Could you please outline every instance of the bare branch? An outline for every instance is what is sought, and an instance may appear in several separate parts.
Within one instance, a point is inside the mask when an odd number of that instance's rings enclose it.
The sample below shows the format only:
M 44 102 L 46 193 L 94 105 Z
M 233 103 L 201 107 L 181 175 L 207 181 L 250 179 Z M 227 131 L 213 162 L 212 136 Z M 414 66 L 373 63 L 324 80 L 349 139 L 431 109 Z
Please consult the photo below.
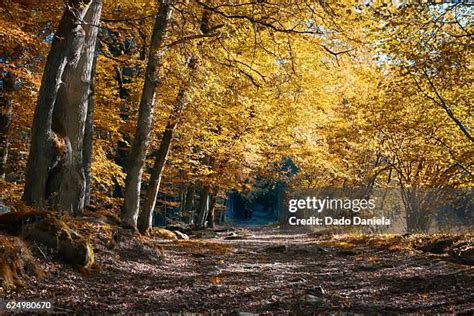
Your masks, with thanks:
M 354 48 L 349 49 L 337 52 L 333 51 L 326 46 L 325 45 L 321 45 L 322 48 L 326 51 L 332 55 L 336 57 L 339 55 L 348 53 L 354 50 Z
M 210 11 L 229 19 L 238 19 L 245 20 L 253 24 L 257 24 L 270 29 L 276 32 L 284 33 L 303 34 L 323 34 L 318 31 L 307 31 L 297 30 L 294 28 L 289 29 L 278 27 L 271 23 L 269 23 L 260 19 L 256 19 L 250 16 L 237 14 L 230 14 L 217 9 L 219 7 L 214 7 L 207 4 L 199 0 L 195 0 L 197 4 L 201 5 L 204 8 Z
M 102 17 L 101 22 L 110 23 L 125 22 L 138 21 L 145 20 L 151 18 L 155 18 L 156 16 L 156 14 L 153 14 L 145 16 L 136 18 L 129 18 L 115 19 L 111 19 L 103 18 Z
M 219 35 L 219 33 L 213 33 L 209 34 L 198 34 L 185 36 L 179 39 L 163 46 L 167 47 L 170 47 L 184 43 L 192 40 L 205 38 L 214 37 Z

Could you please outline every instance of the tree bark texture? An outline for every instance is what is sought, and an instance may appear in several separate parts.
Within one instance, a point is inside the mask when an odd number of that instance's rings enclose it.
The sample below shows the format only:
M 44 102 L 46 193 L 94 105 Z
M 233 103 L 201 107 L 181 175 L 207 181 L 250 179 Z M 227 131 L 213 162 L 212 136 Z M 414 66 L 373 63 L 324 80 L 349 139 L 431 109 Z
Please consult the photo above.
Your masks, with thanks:
M 91 78 L 91 82 L 88 95 L 88 100 L 87 115 L 85 123 L 84 139 L 83 148 L 83 166 L 85 177 L 85 206 L 90 205 L 92 176 L 91 171 L 92 160 L 93 140 L 94 127 L 93 124 L 93 119 L 95 100 L 95 75 L 97 56 L 97 43 L 96 45 L 92 67 Z
M 79 214 L 83 212 L 85 197 L 85 174 L 83 166 L 83 147 L 86 119 L 88 114 L 96 39 L 102 6 L 102 0 L 91 0 L 87 1 L 69 0 L 67 4 L 67 8 L 61 20 L 50 50 L 43 76 L 33 122 L 31 146 L 27 167 L 25 188 L 23 198 L 27 204 L 42 208 L 49 205 L 59 210 Z
M 170 151 L 174 132 L 177 126 L 179 118 L 185 104 L 185 93 L 188 87 L 182 87 L 178 93 L 175 104 L 170 115 L 165 131 L 164 131 L 156 159 L 154 165 L 146 195 L 145 202 L 139 214 L 138 223 L 138 228 L 141 233 L 146 233 L 152 226 L 153 211 L 154 211 L 162 177 L 166 162 L 167 157 Z
M 137 224 L 139 208 L 141 183 L 142 173 L 152 125 L 155 101 L 156 89 L 160 84 L 158 72 L 161 64 L 161 49 L 166 33 L 171 16 L 172 8 L 169 0 L 161 0 L 158 14 L 156 18 L 152 36 L 151 45 L 145 75 L 145 80 L 139 107 L 139 111 L 134 140 L 129 154 L 125 184 L 124 204 L 121 212 L 122 225 L 126 227 L 136 228 Z

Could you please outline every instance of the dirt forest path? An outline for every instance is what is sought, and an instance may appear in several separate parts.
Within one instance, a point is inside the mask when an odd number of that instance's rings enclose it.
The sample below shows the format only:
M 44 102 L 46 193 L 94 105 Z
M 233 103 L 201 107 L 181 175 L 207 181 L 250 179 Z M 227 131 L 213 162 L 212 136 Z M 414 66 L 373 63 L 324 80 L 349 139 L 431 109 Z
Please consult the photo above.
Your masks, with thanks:
M 47 273 L 45 278 L 23 290 L 7 293 L 7 299 L 20 299 L 45 298 L 52 299 L 55 312 L 76 312 L 96 314 L 133 312 L 174 313 L 219 313 L 245 315 L 252 313 L 274 314 L 305 314 L 329 312 L 370 313 L 463 313 L 470 314 L 474 312 L 474 272 L 472 266 L 449 262 L 433 256 L 403 252 L 391 252 L 362 245 L 349 250 L 328 246 L 322 246 L 316 239 L 305 234 L 284 233 L 275 228 L 240 229 L 235 232 L 205 233 L 199 239 L 188 241 L 154 240 L 154 245 L 163 249 L 164 257 L 157 256 L 146 247 L 138 256 L 135 252 L 124 249 L 120 252 L 97 251 L 97 260 L 102 269 L 85 276 L 68 266 L 46 259 L 43 263 Z

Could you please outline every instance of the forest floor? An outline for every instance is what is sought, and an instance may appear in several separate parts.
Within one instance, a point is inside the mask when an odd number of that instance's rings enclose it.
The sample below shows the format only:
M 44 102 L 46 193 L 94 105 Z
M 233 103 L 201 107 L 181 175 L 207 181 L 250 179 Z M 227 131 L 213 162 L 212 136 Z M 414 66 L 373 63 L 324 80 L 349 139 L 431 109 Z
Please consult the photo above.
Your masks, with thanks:
M 424 313 L 474 313 L 474 267 L 451 262 L 442 257 L 419 252 L 401 251 L 392 251 L 364 243 L 352 244 L 340 238 L 335 244 L 316 234 L 300 234 L 285 232 L 273 227 L 258 228 L 241 228 L 204 233 L 198 238 L 187 241 L 152 239 L 151 243 L 163 252 L 163 256 L 149 251 L 137 252 L 130 248 L 96 250 L 96 260 L 100 268 L 86 275 L 45 255 L 40 261 L 46 273 L 42 280 L 31 279 L 25 288 L 7 292 L 5 299 L 27 300 L 43 298 L 52 300 L 55 312 L 62 313 L 101 314 L 134 312 L 171 313 L 233 313 L 237 315 L 266 314 L 354 313 L 375 314 Z

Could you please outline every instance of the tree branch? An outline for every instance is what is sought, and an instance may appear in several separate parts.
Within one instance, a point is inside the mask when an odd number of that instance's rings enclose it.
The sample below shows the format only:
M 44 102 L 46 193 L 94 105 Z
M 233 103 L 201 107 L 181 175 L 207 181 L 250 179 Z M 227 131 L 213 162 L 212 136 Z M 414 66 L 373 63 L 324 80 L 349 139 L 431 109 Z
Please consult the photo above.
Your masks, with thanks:
M 113 19 L 109 19 L 103 18 L 102 17 L 101 22 L 109 23 L 124 22 L 137 21 L 144 20 L 150 18 L 155 18 L 156 16 L 156 14 L 153 14 L 145 16 L 136 18 L 131 18 Z
M 217 32 L 215 33 L 203 34 L 199 34 L 184 36 L 181 38 L 168 44 L 164 45 L 166 47 L 170 47 L 184 43 L 188 41 L 197 39 L 213 37 L 220 35 Z
M 434 92 L 437 97 L 439 101 L 439 102 L 436 103 L 441 106 L 445 111 L 448 115 L 456 124 L 461 130 L 468 139 L 472 142 L 474 142 L 474 139 L 462 122 L 457 118 L 455 116 L 452 110 L 438 91 L 433 82 L 429 76 L 425 68 L 423 68 L 423 71 L 428 82 L 430 86 Z
M 325 45 L 321 45 L 322 48 L 326 51 L 332 55 L 336 57 L 339 55 L 348 53 L 354 50 L 354 48 L 349 49 L 337 52 L 333 51 L 326 46 Z
M 257 24 L 270 29 L 276 32 L 284 33 L 303 34 L 322 34 L 321 32 L 315 31 L 302 31 L 294 29 L 295 28 L 287 29 L 278 27 L 271 23 L 266 22 L 262 20 L 258 20 L 250 16 L 237 14 L 229 14 L 217 9 L 219 7 L 211 6 L 199 0 L 195 0 L 195 2 L 203 7 L 203 8 L 222 16 L 229 19 L 240 19 L 245 20 L 253 24 Z

